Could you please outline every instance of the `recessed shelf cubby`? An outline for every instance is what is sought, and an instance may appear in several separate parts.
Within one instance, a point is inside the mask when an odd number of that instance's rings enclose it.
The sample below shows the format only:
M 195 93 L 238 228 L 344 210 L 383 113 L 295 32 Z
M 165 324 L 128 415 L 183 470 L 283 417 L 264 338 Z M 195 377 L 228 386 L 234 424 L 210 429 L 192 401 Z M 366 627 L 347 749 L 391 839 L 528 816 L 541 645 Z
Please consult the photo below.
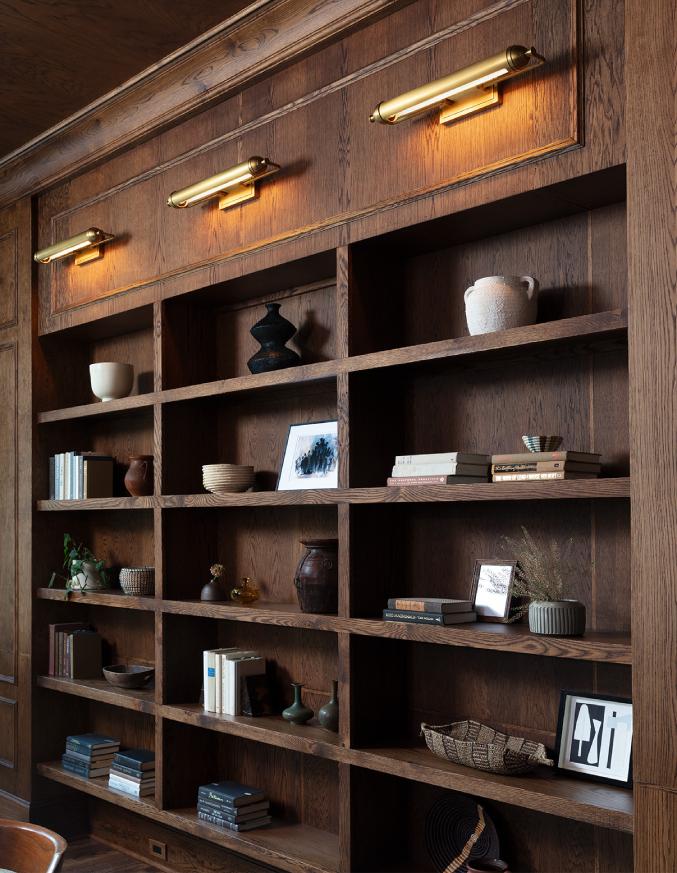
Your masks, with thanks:
M 221 563 L 225 566 L 224 586 L 228 591 L 239 584 L 242 577 L 249 576 L 257 583 L 260 593 L 259 605 L 297 604 L 294 577 L 296 569 L 305 550 L 301 540 L 337 538 L 337 510 L 335 506 L 295 506 L 282 509 L 274 507 L 234 507 L 226 512 L 215 512 L 209 509 L 163 511 L 164 573 L 164 599 L 194 600 L 199 598 L 201 586 L 209 580 L 208 570 L 211 563 Z M 201 555 L 202 578 L 196 568 L 195 555 Z M 186 551 L 186 541 L 191 543 L 191 549 Z

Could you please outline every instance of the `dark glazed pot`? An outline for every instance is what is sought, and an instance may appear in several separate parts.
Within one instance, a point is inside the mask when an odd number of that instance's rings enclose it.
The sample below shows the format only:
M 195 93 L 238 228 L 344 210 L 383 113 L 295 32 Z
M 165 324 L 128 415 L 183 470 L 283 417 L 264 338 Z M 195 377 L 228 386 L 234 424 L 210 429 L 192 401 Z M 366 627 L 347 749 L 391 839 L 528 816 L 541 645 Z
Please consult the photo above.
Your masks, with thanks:
M 313 717 L 313 710 L 303 704 L 301 691 L 302 693 L 303 683 L 291 683 L 294 690 L 294 701 L 292 705 L 283 710 L 282 717 L 286 720 L 296 725 L 303 724 Z
M 152 495 L 154 490 L 153 475 L 153 455 L 137 455 L 135 456 L 130 456 L 130 464 L 124 479 L 124 485 L 128 492 L 133 496 L 148 496 Z
M 279 314 L 280 304 L 274 303 L 266 304 L 267 314 L 250 329 L 251 335 L 261 344 L 261 348 L 248 362 L 248 368 L 253 373 L 258 373 L 281 369 L 300 364 L 301 360 L 298 354 L 290 349 L 286 348 L 285 343 L 296 334 L 296 328 L 289 321 Z
M 326 729 L 333 732 L 338 732 L 339 726 L 338 680 L 332 680 L 332 695 L 330 700 L 319 709 L 318 714 L 318 720 L 321 726 Z
M 299 564 L 294 579 L 301 612 L 311 613 L 338 614 L 338 539 L 319 539 L 301 541 L 307 550 Z

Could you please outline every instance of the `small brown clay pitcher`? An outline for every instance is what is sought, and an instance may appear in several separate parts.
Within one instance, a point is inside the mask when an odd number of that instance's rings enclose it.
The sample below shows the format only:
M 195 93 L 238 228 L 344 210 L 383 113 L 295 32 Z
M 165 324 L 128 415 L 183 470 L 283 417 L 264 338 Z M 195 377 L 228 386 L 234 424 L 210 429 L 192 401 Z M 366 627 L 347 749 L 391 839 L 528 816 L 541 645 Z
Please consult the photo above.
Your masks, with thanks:
M 294 580 L 300 607 L 302 612 L 311 613 L 338 614 L 338 540 L 334 539 L 301 540 L 307 551 L 299 563 Z
M 148 496 L 152 495 L 154 490 L 153 475 L 153 455 L 136 455 L 130 457 L 130 464 L 124 479 L 124 485 L 128 492 L 133 496 Z

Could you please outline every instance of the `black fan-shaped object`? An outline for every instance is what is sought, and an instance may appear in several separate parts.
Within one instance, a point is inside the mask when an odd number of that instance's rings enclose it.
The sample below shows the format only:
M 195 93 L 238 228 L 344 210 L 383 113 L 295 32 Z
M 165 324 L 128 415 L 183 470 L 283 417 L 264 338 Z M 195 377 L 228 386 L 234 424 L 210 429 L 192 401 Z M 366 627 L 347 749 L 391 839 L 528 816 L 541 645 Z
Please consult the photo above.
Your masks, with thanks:
M 491 859 L 500 857 L 500 849 L 498 837 L 494 824 L 482 806 L 470 796 L 455 794 L 443 797 L 433 805 L 426 816 L 425 829 L 425 838 L 427 850 L 436 870 L 458 873 L 466 873 L 468 860 Z

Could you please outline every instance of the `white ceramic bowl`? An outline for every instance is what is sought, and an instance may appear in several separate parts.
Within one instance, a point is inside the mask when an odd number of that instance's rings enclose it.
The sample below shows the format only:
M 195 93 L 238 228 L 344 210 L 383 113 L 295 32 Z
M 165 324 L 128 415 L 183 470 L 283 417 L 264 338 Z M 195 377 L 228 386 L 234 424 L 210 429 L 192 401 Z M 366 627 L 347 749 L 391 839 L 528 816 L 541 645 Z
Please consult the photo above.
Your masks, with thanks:
M 89 365 L 91 386 L 93 394 L 104 402 L 125 397 L 131 392 L 133 384 L 134 369 L 131 364 L 111 362 L 94 363 Z

